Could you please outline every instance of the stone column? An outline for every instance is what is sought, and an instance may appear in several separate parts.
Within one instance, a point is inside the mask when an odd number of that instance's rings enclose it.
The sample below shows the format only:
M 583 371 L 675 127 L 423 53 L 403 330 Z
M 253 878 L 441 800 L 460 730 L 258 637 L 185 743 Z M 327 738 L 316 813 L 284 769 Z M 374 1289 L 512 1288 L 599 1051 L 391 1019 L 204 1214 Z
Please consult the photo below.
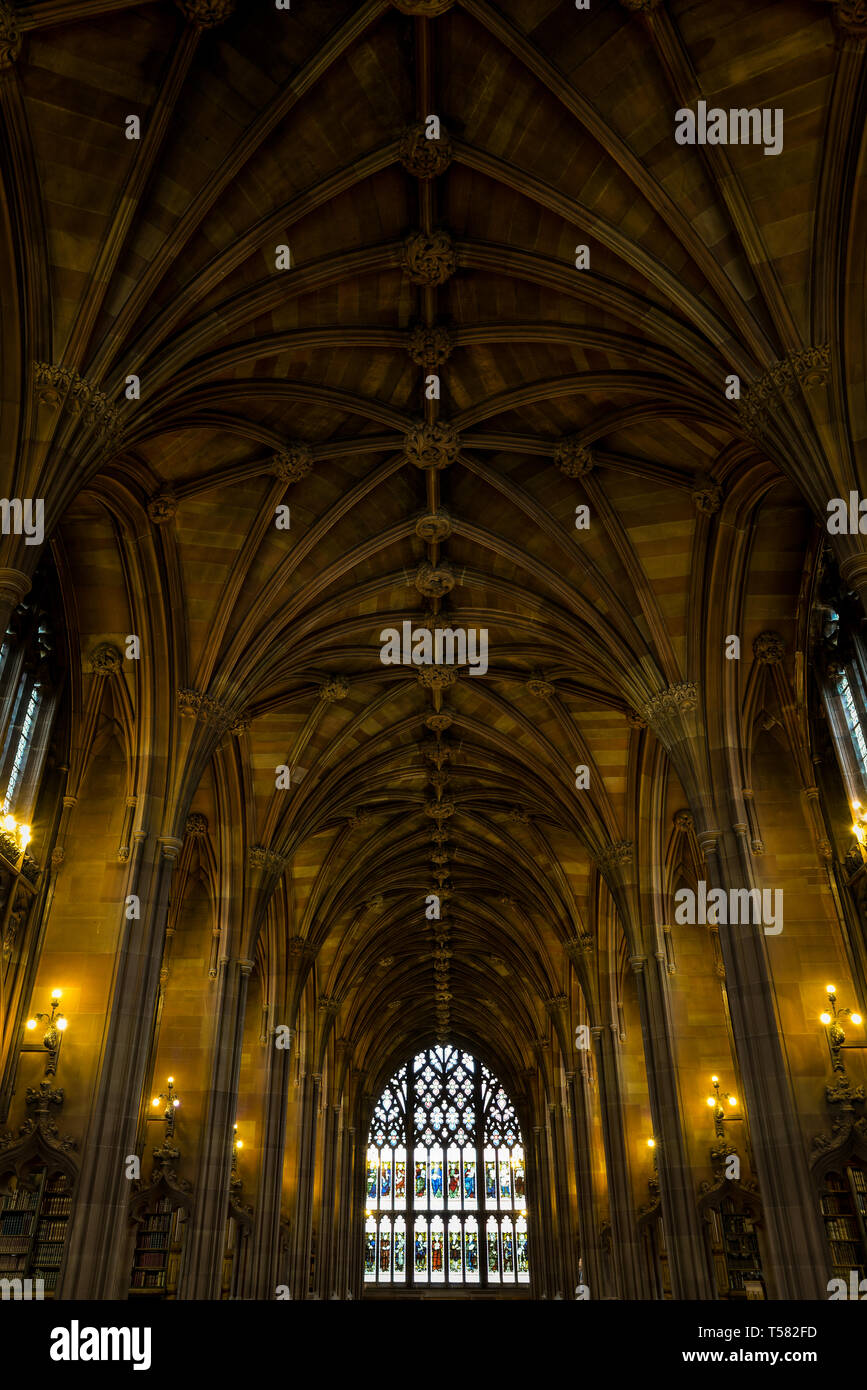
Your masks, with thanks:
M 584 1281 L 590 1291 L 591 1297 L 598 1297 L 602 1286 L 598 1229 L 596 1220 L 592 1169 L 590 1158 L 592 1150 L 592 1134 L 590 1120 L 590 1108 L 586 1091 L 586 1079 L 583 1073 L 568 1073 L 566 1080 L 572 1118 L 572 1139 L 576 1179 L 579 1230 Z M 575 1283 L 569 1291 L 570 1298 L 574 1293 Z
M 340 1106 L 328 1105 L 326 1109 L 322 1151 L 319 1230 L 315 1279 L 315 1286 L 321 1299 L 328 1299 L 332 1293 L 340 1291 L 334 1288 L 335 1254 L 333 1247 L 334 1217 L 337 1196 L 336 1188 L 337 1172 L 337 1151 L 340 1134 Z
M 715 1297 L 696 1205 L 696 1192 L 683 1133 L 680 1108 L 676 1054 L 672 1042 L 666 995 L 666 979 L 660 976 L 660 962 L 633 957 L 630 961 L 635 979 L 641 1022 L 651 1110 L 653 1120 L 662 1213 L 665 1227 L 673 1298 L 678 1299 L 711 1299 Z
M 293 1300 L 309 1298 L 309 1269 L 312 1233 L 312 1203 L 319 1102 L 322 1078 L 320 1074 L 307 1074 L 302 1083 L 301 1122 L 298 1148 L 299 1160 L 299 1172 L 295 1214 L 292 1223 L 289 1284 Z
M 289 1030 L 290 1047 L 277 1048 L 275 1032 L 270 1032 L 267 1041 L 266 1078 L 263 1111 L 260 1178 L 255 1208 L 251 1251 L 248 1266 L 248 1283 L 245 1296 L 255 1300 L 273 1299 L 279 1279 L 279 1252 L 282 1193 L 291 1051 L 291 1044 L 295 1036 L 294 1030 Z
M 643 1296 L 637 1231 L 629 1177 L 629 1167 L 624 1132 L 620 1078 L 612 1027 L 591 1026 L 597 1064 L 603 1137 L 607 1170 L 616 1294 L 619 1299 L 637 1299 Z
M 566 1161 L 563 1106 L 557 1103 L 548 1105 L 549 1121 L 549 1135 L 548 1144 L 553 1202 L 553 1223 L 554 1265 L 557 1281 L 556 1292 L 562 1292 L 564 1299 L 572 1298 L 577 1280 L 576 1275 L 577 1265 L 571 1231 L 571 1206 L 566 1181 Z
M 233 1132 L 236 1112 L 248 981 L 254 962 L 247 960 L 228 960 L 222 967 L 211 1041 L 212 1062 L 209 1083 L 207 1108 L 203 1123 L 201 1156 L 195 1186 L 196 1204 L 185 1249 L 178 1290 L 178 1299 L 219 1300 L 229 1198 Z
M 766 1272 L 777 1299 L 827 1299 L 829 1253 L 810 1176 L 784 1049 L 779 1030 L 773 985 L 763 925 L 750 923 L 719 927 L 720 944 L 726 971 L 726 991 L 751 1134 L 753 1154 L 762 1197 L 769 1262 Z M 755 887 L 745 825 L 729 834 L 709 829 L 698 835 L 713 887 Z
M 146 836 L 135 835 L 124 897 L 139 896 L 141 918 L 124 919 L 118 944 L 116 976 L 108 1010 L 108 1027 L 105 1049 L 95 1090 L 77 1195 L 74 1202 L 66 1248 L 66 1262 L 58 1290 L 59 1299 L 126 1299 L 130 1276 L 127 1239 L 130 1184 L 126 1174 L 126 1156 L 135 1153 L 137 1126 L 154 1022 L 171 876 L 183 842 L 164 837 L 145 849 Z M 117 909 L 124 913 L 123 899 Z

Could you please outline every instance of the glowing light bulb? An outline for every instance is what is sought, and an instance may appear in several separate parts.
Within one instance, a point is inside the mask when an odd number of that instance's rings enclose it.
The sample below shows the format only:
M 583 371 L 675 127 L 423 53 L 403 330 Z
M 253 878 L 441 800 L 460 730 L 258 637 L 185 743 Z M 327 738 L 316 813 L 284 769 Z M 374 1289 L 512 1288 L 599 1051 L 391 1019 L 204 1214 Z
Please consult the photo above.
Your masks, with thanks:
M 26 825 L 21 825 L 19 828 L 19 838 L 22 848 L 25 848 L 29 843 L 32 837 L 30 827 Z
M 717 1084 L 719 1079 L 715 1074 L 711 1079 L 713 1084 Z
M 62 993 L 60 989 L 55 988 L 51 992 L 51 997 L 52 1001 L 60 999 Z
M 14 816 L 10 814 L 3 818 L 2 824 L 4 829 L 11 833 L 15 831 L 16 823 Z
M 173 1105 L 175 1108 L 179 1107 L 180 1103 L 179 1099 L 175 1098 L 173 1101 Z
M 852 1013 L 851 1018 L 852 1022 L 857 1025 L 860 1025 L 862 1021 L 861 1015 L 857 1013 Z
M 831 1023 L 831 1016 L 828 1012 L 823 1012 L 820 1016 L 820 1020 L 823 1024 L 827 1026 Z
M 239 1150 L 243 1149 L 244 1145 L 243 1140 L 236 1140 L 236 1148 Z
M 26 1021 L 26 1027 L 28 1030 L 32 1030 L 36 1028 L 36 1019 L 31 1018 Z
M 159 1098 L 153 1098 L 152 1103 L 153 1107 L 158 1107 L 159 1103 Z
M 836 993 L 835 985 L 830 984 L 826 986 L 826 993 L 830 995 Z
M 65 1030 L 68 1025 L 68 1020 L 63 1015 L 59 1015 L 55 1021 L 56 1027 L 61 1031 Z
M 715 1104 L 715 1100 L 714 1097 L 707 1097 L 707 1105 L 712 1108 Z
M 168 1076 L 167 1081 L 168 1085 L 171 1086 L 174 1084 L 174 1080 L 172 1076 Z
M 652 1138 L 650 1138 L 646 1141 L 649 1148 L 655 1148 L 655 1140 Z
M 731 1107 L 737 1106 L 737 1101 L 735 1097 L 728 1097 L 729 1103 Z

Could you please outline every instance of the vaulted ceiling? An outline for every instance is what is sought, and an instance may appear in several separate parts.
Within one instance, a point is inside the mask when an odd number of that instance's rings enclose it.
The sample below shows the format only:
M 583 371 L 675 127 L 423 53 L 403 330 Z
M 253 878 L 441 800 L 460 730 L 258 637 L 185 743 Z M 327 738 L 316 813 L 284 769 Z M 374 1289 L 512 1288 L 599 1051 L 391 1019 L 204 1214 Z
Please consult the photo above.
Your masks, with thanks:
M 50 0 L 2 10 L 2 453 L 9 496 L 42 496 L 61 574 L 75 585 L 82 633 L 159 632 L 163 688 L 201 692 L 232 717 L 236 735 L 221 773 L 241 852 L 263 846 L 281 867 L 287 933 L 316 947 L 319 991 L 341 1009 L 340 1031 L 392 1056 L 432 1033 L 488 1042 L 516 1070 L 565 982 L 563 946 L 599 919 L 599 858 L 637 833 L 640 782 L 652 760 L 640 715 L 657 692 L 700 675 L 715 538 L 724 519 L 736 527 L 764 495 L 812 505 L 857 483 L 856 455 L 867 431 L 863 391 L 865 210 L 853 197 L 864 155 L 863 25 L 853 4 L 594 0 L 587 12 L 559 0 L 298 1 L 285 13 L 266 2 Z M 405 622 L 488 630 L 488 673 L 382 665 L 380 633 Z M 782 107 L 785 148 L 677 145 L 674 113 L 702 97 L 722 107 Z M 178 742 L 168 745 L 171 816 L 214 804 L 204 764 Z M 779 607 L 795 602 L 800 532 L 781 572 Z M 29 572 L 36 555 L 9 536 L 4 564 Z M 150 717 L 141 676 L 132 676 L 138 723 Z M 425 896 L 443 896 L 441 921 L 425 920 Z M 725 398 L 728 375 L 741 377 L 741 402 Z M 441 119 L 439 141 L 424 138 L 428 115 Z M 277 766 L 291 768 L 291 787 L 275 788 Z M 589 787 L 575 789 L 576 766 L 589 767 Z

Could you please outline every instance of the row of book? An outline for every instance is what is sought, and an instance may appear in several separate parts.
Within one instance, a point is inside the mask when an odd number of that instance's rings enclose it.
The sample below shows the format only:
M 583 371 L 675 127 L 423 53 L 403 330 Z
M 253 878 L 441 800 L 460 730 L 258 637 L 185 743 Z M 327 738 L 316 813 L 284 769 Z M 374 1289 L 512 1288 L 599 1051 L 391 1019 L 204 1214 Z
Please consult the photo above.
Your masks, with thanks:
M 149 1272 L 145 1270 L 134 1270 L 131 1288 L 161 1288 L 165 1287 L 165 1271 Z
M 836 1219 L 826 1219 L 825 1223 L 827 1235 L 830 1240 L 855 1241 L 859 1240 L 859 1231 L 855 1218 L 850 1216 Z
M 48 1221 L 41 1219 L 37 1228 L 36 1235 L 37 1240 L 46 1241 L 64 1241 L 68 1224 L 66 1220 L 58 1221 Z

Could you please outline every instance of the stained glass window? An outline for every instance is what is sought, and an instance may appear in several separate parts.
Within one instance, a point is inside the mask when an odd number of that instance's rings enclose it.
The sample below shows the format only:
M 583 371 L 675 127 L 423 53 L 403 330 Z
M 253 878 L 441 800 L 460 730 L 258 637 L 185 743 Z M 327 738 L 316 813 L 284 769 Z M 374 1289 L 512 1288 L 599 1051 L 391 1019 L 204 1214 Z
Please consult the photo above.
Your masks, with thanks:
M 432 1047 L 416 1055 L 389 1080 L 375 1109 L 369 1133 L 365 1176 L 364 1281 L 401 1285 L 489 1285 L 529 1283 L 525 1167 L 520 1125 L 507 1092 L 486 1065 L 455 1047 Z

